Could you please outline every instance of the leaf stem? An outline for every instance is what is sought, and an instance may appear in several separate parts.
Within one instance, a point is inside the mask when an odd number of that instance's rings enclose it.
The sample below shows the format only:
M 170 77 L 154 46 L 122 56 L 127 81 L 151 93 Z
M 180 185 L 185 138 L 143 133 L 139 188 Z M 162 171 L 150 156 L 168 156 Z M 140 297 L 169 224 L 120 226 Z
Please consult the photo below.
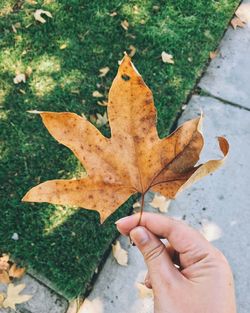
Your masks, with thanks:
M 140 215 L 138 225 L 139 226 L 141 222 L 143 210 L 144 208 L 144 199 L 145 193 L 142 193 L 141 202 Z

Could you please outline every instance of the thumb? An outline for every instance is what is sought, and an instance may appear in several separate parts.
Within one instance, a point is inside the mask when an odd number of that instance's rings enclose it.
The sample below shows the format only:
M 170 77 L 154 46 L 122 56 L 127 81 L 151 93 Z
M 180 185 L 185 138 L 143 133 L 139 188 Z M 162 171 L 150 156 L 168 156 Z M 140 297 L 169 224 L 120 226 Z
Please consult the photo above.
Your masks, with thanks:
M 165 246 L 158 237 L 157 237 L 144 227 L 139 226 L 135 228 L 130 232 L 130 236 L 133 241 L 136 245 L 142 254 L 146 263 L 148 270 L 153 290 L 157 292 L 162 289 L 163 285 L 170 285 L 181 278 L 181 274 L 174 265 L 169 255 Z M 168 284 L 166 284 L 167 280 Z

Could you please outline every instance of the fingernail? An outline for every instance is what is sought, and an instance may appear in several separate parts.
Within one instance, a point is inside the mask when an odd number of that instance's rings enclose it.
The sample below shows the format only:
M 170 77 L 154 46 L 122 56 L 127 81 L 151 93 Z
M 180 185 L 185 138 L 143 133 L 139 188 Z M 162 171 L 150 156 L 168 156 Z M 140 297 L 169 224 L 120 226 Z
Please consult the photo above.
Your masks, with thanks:
M 133 241 L 137 245 L 144 244 L 149 240 L 149 236 L 147 232 L 144 227 L 137 227 L 130 232 L 130 236 Z
M 120 219 L 115 222 L 116 225 L 119 223 L 124 221 L 130 218 L 130 216 L 125 216 L 127 217 L 124 217 Z

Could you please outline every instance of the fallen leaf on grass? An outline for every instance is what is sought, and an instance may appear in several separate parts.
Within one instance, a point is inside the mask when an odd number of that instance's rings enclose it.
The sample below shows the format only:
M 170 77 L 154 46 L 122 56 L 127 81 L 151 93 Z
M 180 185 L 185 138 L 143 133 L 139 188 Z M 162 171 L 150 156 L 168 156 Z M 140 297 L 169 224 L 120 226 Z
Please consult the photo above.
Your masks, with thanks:
M 108 73 L 110 69 L 109 67 L 103 67 L 105 68 L 101 68 L 99 71 L 100 73 L 99 77 L 103 77 L 106 76 L 107 72 Z
M 127 20 L 125 20 L 121 22 L 121 25 L 123 29 L 127 31 L 129 27 L 129 24 Z
M 106 112 L 102 115 L 99 113 L 96 114 L 97 118 L 96 121 L 96 125 L 99 127 L 101 127 L 107 124 L 108 123 L 107 112 Z
M 101 106 L 107 106 L 108 104 L 108 102 L 106 101 L 97 101 L 97 104 Z
M 113 255 L 119 265 L 120 264 L 122 266 L 127 266 L 128 264 L 128 252 L 122 248 L 119 241 L 117 240 L 115 244 L 112 245 L 112 251 Z
M 104 95 L 98 91 L 94 91 L 92 94 L 93 98 L 94 97 L 100 98 L 105 96 Z
M 147 288 L 145 284 L 143 283 L 137 283 L 136 286 L 138 290 L 139 296 L 139 298 L 153 298 L 153 293 L 152 289 Z
M 52 18 L 52 14 L 48 11 L 42 10 L 43 9 L 39 9 L 35 11 L 34 16 L 35 20 L 41 23 L 46 23 L 46 21 L 42 16 L 42 15 L 46 15 L 47 17 Z
M 246 24 L 246 22 L 242 20 L 238 17 L 237 16 L 235 17 L 231 20 L 231 26 L 233 27 L 234 31 L 237 27 L 244 28 Z
M 64 43 L 62 44 L 61 44 L 59 48 L 61 49 L 59 50 L 63 50 L 67 48 L 69 46 L 65 43 Z
M 204 140 L 201 131 L 202 116 L 186 122 L 166 138 L 160 139 L 157 132 L 156 123 L 156 112 L 151 91 L 147 86 L 127 55 L 126 54 L 121 63 L 116 77 L 113 82 L 110 90 L 107 110 L 109 119 L 105 116 L 105 123 L 108 119 L 111 130 L 111 138 L 104 137 L 95 126 L 77 114 L 66 112 L 62 113 L 52 112 L 40 112 L 42 120 L 52 136 L 59 142 L 70 148 L 86 169 L 87 177 L 82 179 L 62 180 L 53 180 L 45 182 L 33 188 L 24 196 L 23 201 L 36 202 L 47 202 L 62 205 L 72 205 L 98 211 L 102 222 L 120 206 L 132 195 L 139 193 L 143 196 L 150 190 L 161 194 L 168 198 L 175 198 L 178 193 L 198 180 L 218 169 L 223 163 L 228 153 L 229 145 L 226 139 L 218 136 L 219 145 L 224 157 L 218 160 L 211 160 L 203 164 L 197 164 L 204 144 Z
M 166 198 L 167 197 L 163 197 L 165 196 L 155 194 L 153 199 L 152 202 L 149 203 L 152 207 L 157 208 L 158 208 L 160 212 L 164 213 L 168 212 L 168 210 L 171 200 Z
M 165 63 L 174 64 L 173 56 L 172 55 L 167 53 L 164 51 L 163 51 L 161 55 L 162 61 Z
M 15 285 L 11 283 L 8 285 L 7 294 L 2 306 L 5 308 L 9 308 L 8 307 L 14 310 L 16 309 L 16 304 L 20 304 L 29 301 L 32 297 L 32 295 L 20 295 L 20 292 L 27 286 L 24 284 Z
M 26 78 L 25 74 L 21 73 L 19 74 L 17 74 L 13 80 L 14 82 L 14 84 L 18 84 L 22 82 L 25 83 L 26 82 Z
M 115 11 L 108 14 L 112 17 L 117 16 L 117 12 L 116 13 Z
M 135 55 L 136 51 L 136 48 L 132 45 L 129 46 L 130 51 L 129 55 L 131 58 Z

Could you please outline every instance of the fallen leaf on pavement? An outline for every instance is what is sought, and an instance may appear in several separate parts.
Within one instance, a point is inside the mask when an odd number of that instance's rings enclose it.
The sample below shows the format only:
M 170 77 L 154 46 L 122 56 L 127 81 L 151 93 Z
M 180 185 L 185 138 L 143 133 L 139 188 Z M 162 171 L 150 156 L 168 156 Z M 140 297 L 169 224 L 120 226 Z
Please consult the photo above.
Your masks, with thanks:
M 113 255 L 119 265 L 120 264 L 122 266 L 127 266 L 128 264 L 128 252 L 122 248 L 119 241 L 117 240 L 115 244 L 112 245 L 112 251 Z
M 173 56 L 172 55 L 167 53 L 164 51 L 163 51 L 161 55 L 162 61 L 165 63 L 174 64 Z
M 92 94 L 93 98 L 94 97 L 100 98 L 105 96 L 104 95 L 98 91 L 94 91 Z
M 0 258 L 0 271 L 2 270 L 7 271 L 9 268 L 9 262 L 8 264 L 9 260 L 9 255 L 5 254 L 3 254 Z
M 18 266 L 14 263 L 10 268 L 9 273 L 9 277 L 17 278 L 21 278 L 24 274 L 25 272 L 25 268 L 20 267 L 16 267 Z
M 138 290 L 139 296 L 139 298 L 153 298 L 153 293 L 152 289 L 147 288 L 145 284 L 143 283 L 137 283 L 136 286 Z
M 0 283 L 4 284 L 8 284 L 10 283 L 10 279 L 7 271 L 5 270 L 0 270 Z
M 47 17 L 52 18 L 52 14 L 48 11 L 42 10 L 43 9 L 39 9 L 35 11 L 34 16 L 35 20 L 36 20 L 41 23 L 46 23 L 46 21 L 42 16 L 42 15 L 46 15 Z
M 15 286 L 14 284 L 10 283 L 8 286 L 7 292 L 7 296 L 5 300 L 3 302 L 3 306 L 4 308 L 8 308 L 8 307 L 14 310 L 16 309 L 15 305 L 18 304 L 20 304 L 29 301 L 32 297 L 32 295 L 20 295 L 20 292 L 27 286 L 24 284 L 20 284 Z
M 160 212 L 164 213 L 168 212 L 168 210 L 171 200 L 166 198 L 167 197 L 163 197 L 165 196 L 155 194 L 153 199 L 152 202 L 149 203 L 152 207 L 157 208 L 158 208 Z
M 14 82 L 14 84 L 18 84 L 22 82 L 25 83 L 26 82 L 26 78 L 25 74 L 21 73 L 19 74 L 17 74 L 13 80 Z
M 53 137 L 60 143 L 70 148 L 83 165 L 87 173 L 86 178 L 66 180 L 51 180 L 43 183 L 33 188 L 24 196 L 23 201 L 36 202 L 47 202 L 62 205 L 72 205 L 98 211 L 102 222 L 127 200 L 131 195 L 140 193 L 144 199 L 144 194 L 150 190 L 161 194 L 170 199 L 175 197 L 181 191 L 203 177 L 213 172 L 223 165 L 229 149 L 229 145 L 226 139 L 218 136 L 219 147 L 224 156 L 218 160 L 211 160 L 203 164 L 197 164 L 205 141 L 201 132 L 202 117 L 198 117 L 186 122 L 166 138 L 160 139 L 157 132 L 156 123 L 156 109 L 154 105 L 152 93 L 130 60 L 129 56 L 125 55 L 119 67 L 117 75 L 113 82 L 109 92 L 108 107 L 108 120 L 106 112 L 102 118 L 109 122 L 111 133 L 111 138 L 104 137 L 95 126 L 77 114 L 66 112 L 40 112 L 43 122 Z
M 106 76 L 107 72 L 108 73 L 110 69 L 109 67 L 103 67 L 105 68 L 101 68 L 99 71 L 100 73 L 99 77 L 103 77 Z
M 236 27 L 244 28 L 246 24 L 245 21 L 241 20 L 240 18 L 236 16 L 237 17 L 234 17 L 231 21 L 231 25 L 233 28 L 234 29 L 238 28 Z
M 214 51 L 211 51 L 209 54 L 209 56 L 211 60 L 215 59 L 218 55 L 218 50 Z

